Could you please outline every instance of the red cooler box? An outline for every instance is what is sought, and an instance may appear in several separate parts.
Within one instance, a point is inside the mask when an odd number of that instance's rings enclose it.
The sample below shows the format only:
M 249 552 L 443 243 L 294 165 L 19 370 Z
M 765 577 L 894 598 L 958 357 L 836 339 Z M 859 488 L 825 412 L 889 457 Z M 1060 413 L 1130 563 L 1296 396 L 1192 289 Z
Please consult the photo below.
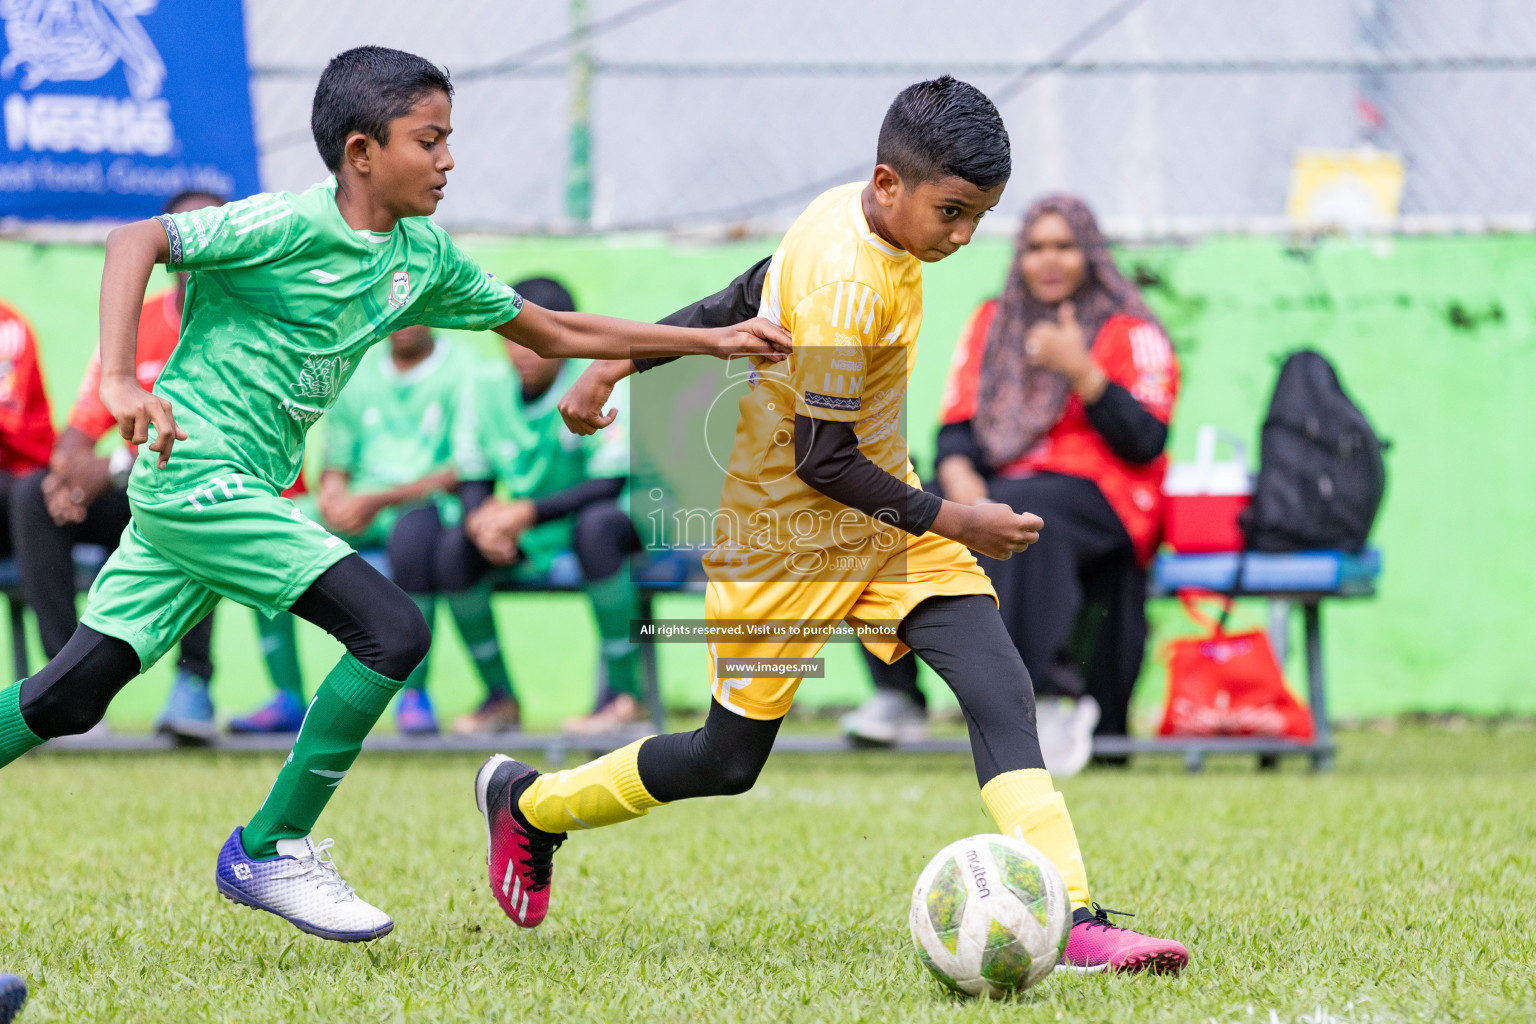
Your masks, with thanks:
M 1196 462 L 1172 464 L 1166 474 L 1163 489 L 1165 497 L 1165 540 L 1176 551 L 1182 553 L 1208 553 L 1242 550 L 1243 540 L 1237 516 L 1249 504 L 1254 483 L 1248 468 L 1246 445 L 1236 436 L 1206 424 L 1198 431 Z M 1224 442 L 1231 453 L 1227 459 L 1218 461 L 1216 455 L 1219 442 Z

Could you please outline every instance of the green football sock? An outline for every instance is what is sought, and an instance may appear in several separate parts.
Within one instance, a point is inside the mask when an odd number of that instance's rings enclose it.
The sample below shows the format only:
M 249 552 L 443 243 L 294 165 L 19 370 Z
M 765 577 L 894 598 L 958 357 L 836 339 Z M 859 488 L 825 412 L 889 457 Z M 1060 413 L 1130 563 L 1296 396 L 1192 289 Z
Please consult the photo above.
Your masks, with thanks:
M 273 682 L 277 689 L 290 694 L 302 702 L 304 695 L 295 637 L 294 616 L 288 612 L 284 612 L 272 619 L 257 613 L 257 624 L 261 649 Z
M 0 767 L 6 766 L 28 751 L 46 742 L 34 734 L 23 719 L 20 708 L 21 682 L 0 691 Z
M 588 582 L 585 588 L 597 622 L 608 688 L 615 694 L 626 694 L 638 701 L 643 701 L 639 673 L 639 648 L 630 640 L 630 622 L 640 616 L 640 594 L 624 568 L 605 579 Z
M 324 680 L 310 704 L 302 728 L 287 759 L 263 805 L 243 831 L 242 840 L 247 855 L 258 860 L 275 856 L 277 840 L 308 836 L 329 799 L 356 759 L 363 741 L 402 684 L 367 669 L 348 652 Z
M 425 691 L 429 667 L 430 653 L 412 671 L 403 684 L 402 689 Z M 417 606 L 431 631 L 435 629 L 436 596 L 432 594 L 410 595 L 411 599 Z
M 461 636 L 483 682 L 488 696 L 512 696 L 513 688 L 501 651 L 491 604 L 492 587 L 487 581 L 468 590 L 447 595 L 447 601 Z

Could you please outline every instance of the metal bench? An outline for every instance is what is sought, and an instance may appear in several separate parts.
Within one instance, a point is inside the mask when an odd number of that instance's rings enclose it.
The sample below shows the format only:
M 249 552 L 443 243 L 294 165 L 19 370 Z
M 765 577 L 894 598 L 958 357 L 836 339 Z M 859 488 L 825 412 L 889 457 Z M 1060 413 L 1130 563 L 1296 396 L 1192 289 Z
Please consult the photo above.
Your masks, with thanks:
M 1359 555 L 1338 551 L 1312 551 L 1286 554 L 1234 553 L 1195 555 L 1160 553 L 1153 564 L 1149 588 L 1150 597 L 1168 597 L 1187 587 L 1228 592 L 1237 576 L 1240 557 L 1243 561 L 1242 585 L 1238 597 L 1263 597 L 1270 600 L 1269 637 L 1278 658 L 1286 659 L 1290 608 L 1299 604 L 1303 614 L 1308 701 L 1314 724 L 1314 740 L 1309 743 L 1265 737 L 1177 737 L 1150 739 L 1119 737 L 1096 738 L 1095 754 L 1181 753 L 1189 770 L 1200 770 L 1208 753 L 1257 753 L 1263 766 L 1273 766 L 1282 755 L 1308 756 L 1315 771 L 1330 768 L 1336 752 L 1327 715 L 1321 604 L 1326 599 L 1372 597 L 1381 571 L 1381 552 L 1370 548 Z
M 1270 602 L 1269 633 L 1278 657 L 1286 656 L 1290 608 L 1300 604 L 1303 614 L 1308 697 L 1316 732 L 1311 743 L 1264 737 L 1183 737 L 1161 738 L 1095 737 L 1094 752 L 1099 755 L 1178 754 L 1190 770 L 1200 770 L 1208 754 L 1257 754 L 1262 765 L 1273 766 L 1281 756 L 1306 756 L 1315 770 L 1330 768 L 1336 751 L 1327 719 L 1321 605 L 1325 599 L 1371 597 L 1382 568 L 1380 551 L 1369 550 L 1358 556 L 1330 550 L 1281 555 L 1247 553 L 1240 597 L 1266 597 Z M 1184 555 L 1164 553 L 1154 561 L 1148 597 L 1168 597 L 1187 587 L 1226 591 L 1236 577 L 1238 554 Z M 654 619 L 654 600 L 661 593 L 701 593 L 705 584 L 696 551 L 680 550 L 651 555 L 634 573 L 640 589 L 642 618 Z M 549 574 L 539 577 L 498 579 L 497 591 L 516 593 L 579 593 L 583 582 L 572 556 L 557 559 Z M 0 591 L 9 601 L 15 679 L 29 674 L 19 577 L 13 560 L 0 559 Z M 641 645 L 641 670 L 646 702 L 655 730 L 665 727 L 655 643 Z M 603 749 L 620 744 L 627 736 L 595 737 L 588 740 L 529 736 L 524 739 L 547 747 L 556 760 L 568 749 Z M 76 588 L 87 590 L 106 554 L 95 546 L 80 545 L 75 548 Z M 912 749 L 969 750 L 965 740 L 935 740 Z M 389 576 L 388 556 L 381 550 L 365 550 L 361 555 Z M 135 750 L 154 738 L 135 738 Z M 816 740 L 816 749 L 841 743 Z M 266 750 L 260 737 L 250 741 Z

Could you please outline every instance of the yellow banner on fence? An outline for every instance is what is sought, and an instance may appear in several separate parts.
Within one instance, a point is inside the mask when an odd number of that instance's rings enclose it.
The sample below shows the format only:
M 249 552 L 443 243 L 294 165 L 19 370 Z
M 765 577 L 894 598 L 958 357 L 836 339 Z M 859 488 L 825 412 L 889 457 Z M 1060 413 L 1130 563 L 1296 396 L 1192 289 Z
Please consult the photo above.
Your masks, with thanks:
M 1399 154 L 1373 149 L 1345 150 L 1303 149 L 1297 152 L 1292 166 L 1287 214 L 1297 227 L 1358 229 L 1391 227 L 1399 215 L 1405 180 L 1405 166 Z

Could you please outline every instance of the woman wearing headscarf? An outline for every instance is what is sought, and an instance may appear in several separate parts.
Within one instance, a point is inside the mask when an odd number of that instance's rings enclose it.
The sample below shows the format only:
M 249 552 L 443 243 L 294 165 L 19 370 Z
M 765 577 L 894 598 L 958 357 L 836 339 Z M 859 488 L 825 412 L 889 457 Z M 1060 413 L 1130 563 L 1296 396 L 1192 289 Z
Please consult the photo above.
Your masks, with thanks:
M 1099 734 L 1125 734 L 1131 690 L 1141 669 L 1147 632 L 1144 604 L 1147 566 L 1160 540 L 1167 428 L 1179 384 L 1178 363 L 1163 330 L 1132 284 L 1118 270 L 1089 207 L 1077 197 L 1050 194 L 1034 203 L 1026 213 L 1002 298 L 987 301 L 973 314 L 956 351 L 942 408 L 936 459 L 938 484 L 946 498 L 966 503 L 994 500 L 1041 516 L 1047 525 L 1030 551 L 1006 562 L 980 559 L 998 593 L 1003 616 L 1033 679 L 1040 706 L 1042 744 L 1049 746 L 1054 715 L 1077 739 L 1058 755 L 1080 767 L 1089 755 L 1095 710 Z M 877 677 L 891 706 L 891 691 L 916 695 L 914 664 Z

